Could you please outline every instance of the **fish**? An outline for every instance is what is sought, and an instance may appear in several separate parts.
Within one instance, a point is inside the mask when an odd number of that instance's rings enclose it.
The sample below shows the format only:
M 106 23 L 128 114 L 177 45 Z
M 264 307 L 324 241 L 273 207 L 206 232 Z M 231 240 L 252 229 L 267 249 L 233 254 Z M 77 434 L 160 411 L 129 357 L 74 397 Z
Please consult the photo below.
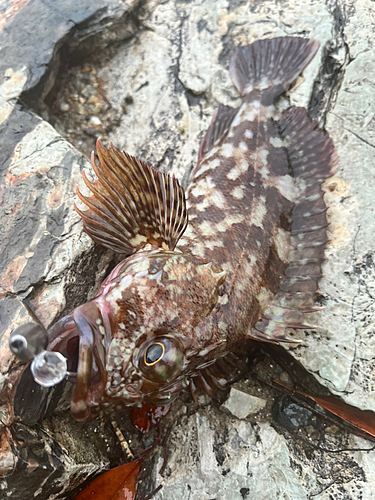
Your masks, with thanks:
M 226 384 L 226 368 L 234 352 L 248 339 L 272 343 L 295 342 L 288 334 L 288 329 L 313 329 L 305 314 L 321 310 L 317 300 L 327 237 L 327 209 L 321 184 L 338 170 L 338 158 L 332 139 L 309 118 L 304 108 L 292 106 L 278 115 L 275 102 L 295 81 L 319 50 L 319 41 L 288 36 L 258 40 L 237 50 L 230 61 L 229 74 L 241 97 L 240 107 L 219 106 L 202 141 L 186 194 L 175 177 L 156 170 L 146 162 L 119 151 L 112 145 L 107 149 L 97 140 L 98 165 L 92 153 L 92 164 L 97 180 L 91 182 L 83 172 L 83 179 L 90 193 L 87 197 L 77 189 L 77 194 L 86 209 L 75 207 L 89 236 L 97 243 L 127 257 L 116 266 L 102 284 L 95 297 L 60 320 L 48 330 L 47 350 L 62 353 L 67 359 L 69 373 L 76 373 L 70 413 L 78 420 L 90 419 L 98 410 L 141 406 L 145 403 L 159 406 L 168 404 L 189 386 L 193 394 L 200 388 L 212 395 Z

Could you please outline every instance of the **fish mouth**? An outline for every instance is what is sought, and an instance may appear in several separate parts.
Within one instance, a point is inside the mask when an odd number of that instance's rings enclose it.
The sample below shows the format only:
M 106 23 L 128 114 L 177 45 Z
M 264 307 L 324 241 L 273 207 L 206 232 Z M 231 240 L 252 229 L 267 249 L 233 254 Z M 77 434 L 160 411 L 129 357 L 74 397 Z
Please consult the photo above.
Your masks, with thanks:
M 67 369 L 70 374 L 68 379 L 76 380 L 74 375 L 77 371 L 79 358 L 79 336 L 72 314 L 64 317 L 49 329 L 48 334 L 48 343 L 47 350 L 57 352 L 59 352 L 65 356 L 67 360 Z
M 79 355 L 79 349 L 80 339 L 78 331 L 72 315 L 69 315 L 64 317 L 60 320 L 48 331 L 49 339 L 47 350 L 50 351 L 59 352 L 67 359 L 67 380 L 71 382 L 75 382 L 77 378 L 78 367 L 80 362 Z M 91 375 L 90 379 L 93 383 L 97 383 L 100 378 L 100 370 L 96 362 L 95 357 L 93 357 L 92 364 Z
M 156 382 L 149 379 L 129 360 L 128 368 L 125 368 L 123 376 L 114 382 L 112 372 L 105 369 L 105 359 L 100 367 L 93 354 L 89 379 L 80 388 L 81 397 L 76 398 L 72 408 L 77 406 L 77 410 L 73 412 L 75 417 L 79 420 L 85 420 L 103 406 L 118 409 L 126 407 L 136 407 L 146 403 L 155 406 L 163 406 L 172 402 L 177 396 L 179 392 L 187 386 L 187 378 L 180 373 L 174 380 L 166 382 Z M 84 371 L 86 360 L 80 359 L 79 354 L 80 337 L 72 314 L 59 320 L 48 332 L 49 338 L 48 350 L 59 352 L 66 357 L 68 373 L 67 380 L 73 383 L 77 383 L 79 378 L 78 367 Z

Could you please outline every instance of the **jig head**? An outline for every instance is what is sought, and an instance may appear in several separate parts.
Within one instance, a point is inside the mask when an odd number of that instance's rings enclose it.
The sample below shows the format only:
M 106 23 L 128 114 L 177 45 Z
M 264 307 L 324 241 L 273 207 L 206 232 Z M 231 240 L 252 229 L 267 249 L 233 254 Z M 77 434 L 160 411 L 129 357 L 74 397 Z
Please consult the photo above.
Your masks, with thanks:
M 48 333 L 42 325 L 34 323 L 28 323 L 17 328 L 11 335 L 9 341 L 9 346 L 12 353 L 18 357 L 21 361 L 26 362 L 32 360 L 30 367 L 31 372 L 34 379 L 38 384 L 44 387 L 51 387 L 61 382 L 67 376 L 72 374 L 67 371 L 67 359 L 59 352 L 46 351 L 48 340 Z

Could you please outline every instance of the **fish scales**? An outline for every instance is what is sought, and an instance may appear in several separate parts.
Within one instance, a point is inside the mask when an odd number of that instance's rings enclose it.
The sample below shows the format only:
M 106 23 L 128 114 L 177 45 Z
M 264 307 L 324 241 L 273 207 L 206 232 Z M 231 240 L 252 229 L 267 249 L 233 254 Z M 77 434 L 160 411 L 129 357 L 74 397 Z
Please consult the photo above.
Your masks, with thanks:
M 91 158 L 97 181 L 84 180 L 91 194 L 87 196 L 77 193 L 87 210 L 76 209 L 83 220 L 84 229 L 96 242 L 128 256 L 116 266 L 102 284 L 95 298 L 77 308 L 49 329 L 47 350 L 61 352 L 67 359 L 68 370 L 75 383 L 71 404 L 72 415 L 80 421 L 89 418 L 102 408 L 168 404 L 188 385 L 195 398 L 199 387 L 212 395 L 225 384 L 227 366 L 233 366 L 230 355 L 248 338 L 270 342 L 292 342 L 287 335 L 288 328 L 314 328 L 306 322 L 305 314 L 319 309 L 315 302 L 327 238 L 326 208 L 321 183 L 338 169 L 337 156 L 331 138 L 309 119 L 304 109 L 292 107 L 277 117 L 274 102 L 293 82 L 313 58 L 319 47 L 319 42 L 297 37 L 282 37 L 257 41 L 236 51 L 230 62 L 230 75 L 242 98 L 242 105 L 236 109 L 220 105 L 201 144 L 187 196 L 175 178 L 155 170 L 148 164 L 114 148 L 106 149 L 98 139 L 97 148 L 100 166 Z
M 273 117 L 276 111 L 273 104 L 261 105 L 262 95 L 258 90 L 248 95 L 245 102 L 237 111 L 225 137 L 219 145 L 213 145 L 195 168 L 187 195 L 190 223 L 178 246 L 183 251 L 188 248 L 201 257 L 214 262 L 228 272 L 225 287 L 226 300 L 221 318 L 224 329 L 229 327 L 232 331 L 230 341 L 236 343 L 245 328 L 251 328 L 253 319 L 259 314 L 260 305 L 258 297 L 264 284 L 264 275 L 269 258 L 279 257 L 281 273 L 286 264 L 277 253 L 275 237 L 282 228 L 282 215 L 288 214 L 292 208 L 294 197 L 292 179 L 289 174 L 287 154 Z

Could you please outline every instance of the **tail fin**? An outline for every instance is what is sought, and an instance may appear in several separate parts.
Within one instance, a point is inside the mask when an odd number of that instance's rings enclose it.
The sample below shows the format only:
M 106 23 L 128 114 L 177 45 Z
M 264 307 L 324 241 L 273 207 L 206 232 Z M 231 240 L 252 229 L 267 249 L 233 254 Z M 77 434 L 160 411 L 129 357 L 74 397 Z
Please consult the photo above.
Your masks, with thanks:
M 254 89 L 262 90 L 270 87 L 281 86 L 280 95 L 291 84 L 311 61 L 317 52 L 320 46 L 319 42 L 315 40 L 311 40 L 299 37 L 292 37 L 288 36 L 269 39 L 259 40 L 247 46 L 239 48 L 233 56 L 231 60 L 229 72 L 232 80 L 241 95 L 247 94 Z

